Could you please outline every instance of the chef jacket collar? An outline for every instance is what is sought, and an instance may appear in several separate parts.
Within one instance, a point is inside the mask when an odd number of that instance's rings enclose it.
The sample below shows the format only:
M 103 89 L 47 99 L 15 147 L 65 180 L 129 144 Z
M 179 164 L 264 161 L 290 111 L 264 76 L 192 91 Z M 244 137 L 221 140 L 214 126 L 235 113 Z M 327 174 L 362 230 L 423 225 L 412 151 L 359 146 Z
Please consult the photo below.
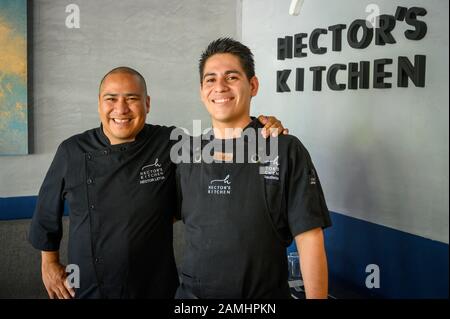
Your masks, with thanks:
M 100 124 L 100 127 L 97 128 L 97 131 L 98 135 L 103 143 L 107 146 L 113 148 L 118 148 L 123 147 L 132 146 L 140 144 L 144 141 L 145 141 L 149 128 L 149 126 L 145 124 L 141 131 L 137 134 L 135 140 L 130 142 L 128 142 L 112 145 L 111 144 L 108 137 L 105 134 L 103 130 L 103 126 L 104 125 Z
M 257 118 L 251 117 L 252 121 L 243 129 L 243 133 L 246 130 L 250 129 L 254 129 L 256 131 L 256 135 L 255 135 L 258 140 L 260 132 L 258 129 L 262 129 L 264 127 Z M 224 142 L 227 140 L 225 139 L 217 139 L 212 136 L 211 137 L 210 141 L 202 139 L 202 142 L 206 142 L 207 143 L 214 140 L 214 142 Z M 244 141 L 246 143 L 250 142 L 250 140 L 246 138 Z M 233 140 L 238 140 L 242 138 L 240 137 L 236 138 L 233 138 Z

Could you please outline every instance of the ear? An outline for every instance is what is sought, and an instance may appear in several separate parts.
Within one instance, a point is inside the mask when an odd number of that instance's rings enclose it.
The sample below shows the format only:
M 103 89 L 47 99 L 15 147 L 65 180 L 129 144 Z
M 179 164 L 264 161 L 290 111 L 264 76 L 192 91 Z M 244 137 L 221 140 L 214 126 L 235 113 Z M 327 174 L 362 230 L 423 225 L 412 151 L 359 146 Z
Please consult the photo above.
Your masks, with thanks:
M 259 81 L 257 77 L 255 76 L 254 76 L 250 79 L 251 95 L 252 97 L 256 96 L 258 92 L 259 86 Z
M 147 95 L 145 103 L 146 103 L 145 107 L 146 109 L 146 113 L 148 114 L 150 110 L 150 97 L 151 96 Z

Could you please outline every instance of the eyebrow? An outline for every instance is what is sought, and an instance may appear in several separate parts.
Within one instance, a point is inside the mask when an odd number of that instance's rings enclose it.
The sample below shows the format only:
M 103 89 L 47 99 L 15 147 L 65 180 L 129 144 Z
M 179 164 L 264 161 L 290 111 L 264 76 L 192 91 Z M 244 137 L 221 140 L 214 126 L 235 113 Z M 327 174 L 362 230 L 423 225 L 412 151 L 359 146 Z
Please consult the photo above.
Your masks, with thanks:
M 229 70 L 224 73 L 225 75 L 234 74 L 242 75 L 242 72 L 241 72 L 237 70 Z M 203 79 L 204 79 L 208 76 L 216 76 L 217 74 L 213 72 L 209 72 L 209 73 L 204 74 Z

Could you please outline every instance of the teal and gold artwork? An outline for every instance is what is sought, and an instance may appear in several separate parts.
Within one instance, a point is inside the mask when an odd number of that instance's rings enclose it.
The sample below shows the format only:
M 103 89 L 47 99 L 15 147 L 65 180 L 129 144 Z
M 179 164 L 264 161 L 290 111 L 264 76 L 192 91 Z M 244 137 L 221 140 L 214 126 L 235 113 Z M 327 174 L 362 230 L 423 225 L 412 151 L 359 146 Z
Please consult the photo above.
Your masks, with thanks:
M 27 70 L 28 66 L 27 61 L 27 0 L 0 0 L 0 155 L 17 155 L 28 154 L 28 93 Z

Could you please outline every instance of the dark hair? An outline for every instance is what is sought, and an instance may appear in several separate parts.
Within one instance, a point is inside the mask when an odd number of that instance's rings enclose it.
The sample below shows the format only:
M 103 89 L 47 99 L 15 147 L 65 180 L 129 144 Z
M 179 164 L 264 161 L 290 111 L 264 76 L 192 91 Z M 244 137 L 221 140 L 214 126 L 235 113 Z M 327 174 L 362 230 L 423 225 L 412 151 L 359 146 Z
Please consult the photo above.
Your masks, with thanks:
M 106 73 L 102 79 L 99 86 L 99 93 L 100 95 L 101 88 L 105 80 L 109 75 L 113 74 L 122 73 L 134 75 L 138 77 L 141 83 L 141 84 L 144 88 L 145 95 L 147 95 L 147 87 L 146 82 L 144 78 L 139 72 L 132 68 L 124 66 L 120 66 L 113 69 Z
M 212 41 L 202 53 L 199 61 L 199 65 L 200 83 L 202 83 L 203 73 L 205 65 L 207 59 L 216 54 L 229 53 L 234 55 L 239 58 L 242 67 L 246 75 L 249 80 L 255 76 L 255 69 L 253 55 L 251 51 L 248 47 L 241 43 L 231 38 L 219 38 L 219 39 Z

